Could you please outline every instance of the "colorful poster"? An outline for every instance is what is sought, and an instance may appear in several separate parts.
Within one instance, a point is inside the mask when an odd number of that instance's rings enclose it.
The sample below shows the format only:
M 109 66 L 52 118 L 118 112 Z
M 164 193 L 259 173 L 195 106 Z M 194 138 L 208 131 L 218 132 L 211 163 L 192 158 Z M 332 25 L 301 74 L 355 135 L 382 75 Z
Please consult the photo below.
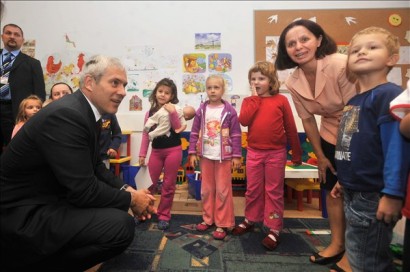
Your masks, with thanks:
M 223 53 L 213 53 L 208 55 L 208 62 L 209 72 L 212 73 L 212 72 L 223 73 L 228 72 L 232 70 L 232 58 L 231 54 Z
M 221 48 L 221 33 L 196 33 L 195 36 L 195 49 L 198 50 L 220 50 Z

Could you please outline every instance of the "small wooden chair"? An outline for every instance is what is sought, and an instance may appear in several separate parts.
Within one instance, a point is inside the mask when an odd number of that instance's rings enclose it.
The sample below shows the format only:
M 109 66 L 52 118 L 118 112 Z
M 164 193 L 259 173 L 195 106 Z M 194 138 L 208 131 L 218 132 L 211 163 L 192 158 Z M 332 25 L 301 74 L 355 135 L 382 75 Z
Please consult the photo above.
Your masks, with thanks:
M 287 201 L 288 203 L 292 202 L 293 189 L 294 190 L 296 191 L 297 201 L 297 210 L 302 211 L 303 211 L 303 193 L 306 189 L 307 193 L 307 202 L 308 204 L 312 203 L 312 194 L 313 196 L 312 190 L 319 190 L 319 209 L 321 212 L 322 208 L 322 197 L 320 191 L 320 183 L 316 182 L 314 182 L 314 179 L 304 179 L 300 178 L 302 179 L 285 179 L 285 183 L 287 187 Z

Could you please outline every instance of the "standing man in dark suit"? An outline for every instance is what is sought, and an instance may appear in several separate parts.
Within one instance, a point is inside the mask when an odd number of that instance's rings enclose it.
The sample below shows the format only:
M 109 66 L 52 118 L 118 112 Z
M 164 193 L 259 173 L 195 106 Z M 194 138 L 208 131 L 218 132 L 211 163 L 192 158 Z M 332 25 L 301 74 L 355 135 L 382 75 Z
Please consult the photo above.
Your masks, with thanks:
M 24 35 L 22 30 L 18 25 L 12 24 L 8 24 L 3 27 L 2 39 L 4 47 L 0 52 L 1 57 L 0 60 L 1 73 L 0 92 L 0 155 L 2 154 L 3 146 L 7 146 L 10 141 L 12 132 L 20 103 L 24 99 L 31 94 L 35 94 L 44 101 L 46 93 L 44 79 L 40 61 L 29 56 L 20 51 L 24 41 Z
M 128 212 L 129 207 L 138 219 L 150 218 L 152 213 L 156 212 L 154 205 L 155 198 L 146 190 L 136 190 L 126 185 L 105 167 L 99 156 L 100 149 L 98 140 L 101 114 L 115 114 L 126 93 L 125 88 L 127 81 L 125 68 L 118 59 L 104 56 L 94 56 L 86 64 L 80 79 L 80 90 L 55 101 L 37 113 L 12 140 L 0 159 L 0 261 L 3 271 L 82 271 L 117 255 L 126 249 L 134 238 L 135 220 Z

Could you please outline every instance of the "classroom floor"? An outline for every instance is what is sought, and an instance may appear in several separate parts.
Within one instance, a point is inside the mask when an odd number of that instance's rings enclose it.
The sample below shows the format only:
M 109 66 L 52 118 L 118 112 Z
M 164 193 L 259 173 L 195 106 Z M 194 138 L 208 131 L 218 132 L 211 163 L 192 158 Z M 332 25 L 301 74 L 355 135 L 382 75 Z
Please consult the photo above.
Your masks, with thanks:
M 172 210 L 172 214 L 180 214 L 201 215 L 202 208 L 202 204 L 200 200 L 196 200 L 193 196 L 189 195 L 188 190 L 187 184 L 186 183 L 182 185 L 177 185 L 177 189 L 175 193 L 173 205 Z M 290 203 L 285 202 L 284 218 L 322 218 L 322 213 L 319 209 L 319 199 L 314 197 L 311 204 L 306 203 L 306 197 L 304 200 L 303 211 L 298 211 L 296 207 L 296 198 Z M 244 190 L 234 190 L 233 194 L 234 196 L 234 210 L 235 216 L 244 216 L 245 203 Z M 101 263 L 85 271 L 86 272 L 96 272 L 101 265 Z M 158 205 L 160 199 L 160 195 L 155 195 L 156 199 L 155 204 Z

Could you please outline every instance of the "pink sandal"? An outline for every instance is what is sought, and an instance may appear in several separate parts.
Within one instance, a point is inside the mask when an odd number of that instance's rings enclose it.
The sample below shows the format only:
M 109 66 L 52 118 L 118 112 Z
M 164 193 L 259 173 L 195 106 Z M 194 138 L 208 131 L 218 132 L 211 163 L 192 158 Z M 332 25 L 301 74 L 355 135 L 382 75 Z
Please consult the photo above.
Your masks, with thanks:
M 245 221 L 242 222 L 242 223 L 235 227 L 234 228 L 232 231 L 232 234 L 235 235 L 241 235 L 252 230 L 253 230 L 254 226 L 253 224 L 250 224 Z
M 263 246 L 264 246 L 269 250 L 273 251 L 276 248 L 280 241 L 279 239 L 279 235 L 272 231 L 269 231 L 269 232 L 268 236 L 265 237 L 262 242 Z
M 201 232 L 205 231 L 214 226 L 212 225 L 214 224 L 210 225 L 209 225 L 204 222 L 200 223 L 196 225 L 196 230 L 200 231 Z

